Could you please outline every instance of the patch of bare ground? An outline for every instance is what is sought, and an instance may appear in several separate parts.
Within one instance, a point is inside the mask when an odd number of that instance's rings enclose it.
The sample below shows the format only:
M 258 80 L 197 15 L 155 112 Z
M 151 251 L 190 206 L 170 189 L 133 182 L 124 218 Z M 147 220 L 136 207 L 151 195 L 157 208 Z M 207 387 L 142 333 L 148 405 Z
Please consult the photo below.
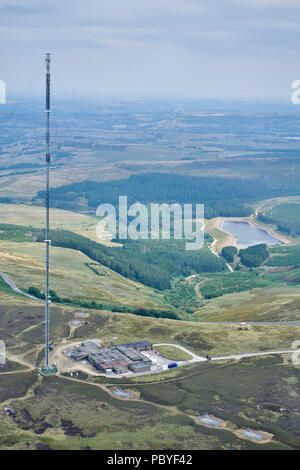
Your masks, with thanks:
M 253 439 L 244 435 L 245 429 L 239 429 L 237 430 L 232 430 L 232 431 L 238 438 L 243 439 L 260 444 L 265 444 L 271 442 L 274 436 L 273 434 L 266 432 L 262 431 L 258 431 L 256 430 L 253 432 L 258 433 L 262 436 L 262 439 L 261 440 Z
M 232 430 L 228 428 L 227 427 L 227 421 L 217 417 L 213 415 L 209 415 L 209 419 L 210 418 L 214 419 L 220 422 L 220 424 L 215 426 L 202 422 L 199 420 L 199 416 L 191 416 L 193 415 L 189 416 L 193 419 L 196 424 L 209 428 L 214 429 L 226 429 L 230 431 Z
M 139 400 L 140 398 L 140 392 L 132 390 L 124 389 L 121 390 L 125 393 L 127 393 L 131 395 L 127 397 L 123 397 L 114 393 L 115 391 L 119 389 L 114 388 L 113 390 L 107 387 L 106 386 L 106 391 L 115 398 L 126 401 L 135 400 Z

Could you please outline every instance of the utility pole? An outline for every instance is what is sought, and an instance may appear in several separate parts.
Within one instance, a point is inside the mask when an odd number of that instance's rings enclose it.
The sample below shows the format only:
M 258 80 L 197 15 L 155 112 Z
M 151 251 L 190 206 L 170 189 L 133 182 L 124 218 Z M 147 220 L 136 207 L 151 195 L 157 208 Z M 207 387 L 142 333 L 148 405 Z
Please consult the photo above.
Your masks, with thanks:
M 46 53 L 45 61 L 46 63 L 46 105 L 45 109 L 46 121 L 46 196 L 45 200 L 46 212 L 46 234 L 45 238 L 46 250 L 46 279 L 45 302 L 45 372 L 50 369 L 49 366 L 49 306 L 51 302 L 50 298 L 49 289 L 50 250 L 51 241 L 50 238 L 50 219 L 49 215 L 50 203 L 50 163 L 51 159 L 50 150 L 50 68 L 51 58 L 50 53 Z

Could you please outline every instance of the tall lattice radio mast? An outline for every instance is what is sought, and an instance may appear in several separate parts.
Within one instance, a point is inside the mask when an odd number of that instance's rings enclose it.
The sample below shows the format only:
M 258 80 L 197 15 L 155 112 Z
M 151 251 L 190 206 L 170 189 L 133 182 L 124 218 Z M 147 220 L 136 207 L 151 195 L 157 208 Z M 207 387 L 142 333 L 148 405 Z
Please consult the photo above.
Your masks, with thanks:
M 45 372 L 52 370 L 49 366 L 49 306 L 51 302 L 50 298 L 49 285 L 50 254 L 50 247 L 51 243 L 50 236 L 50 218 L 49 214 L 50 210 L 50 163 L 51 159 L 50 148 L 50 68 L 51 58 L 50 53 L 46 53 L 45 61 L 46 65 L 46 104 L 45 108 L 46 122 L 46 195 L 45 199 L 46 215 L 46 229 L 45 234 L 46 256 L 45 260 L 46 262 L 46 278 L 45 301 Z

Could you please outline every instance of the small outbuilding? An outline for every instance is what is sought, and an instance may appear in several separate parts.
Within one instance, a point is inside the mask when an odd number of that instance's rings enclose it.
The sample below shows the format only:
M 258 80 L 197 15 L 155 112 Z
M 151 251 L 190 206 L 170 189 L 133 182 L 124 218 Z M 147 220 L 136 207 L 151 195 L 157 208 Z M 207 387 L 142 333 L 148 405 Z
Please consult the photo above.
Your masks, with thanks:
M 151 364 L 149 363 L 143 362 L 139 362 L 137 363 L 129 364 L 128 369 L 135 373 L 150 371 L 151 367 Z

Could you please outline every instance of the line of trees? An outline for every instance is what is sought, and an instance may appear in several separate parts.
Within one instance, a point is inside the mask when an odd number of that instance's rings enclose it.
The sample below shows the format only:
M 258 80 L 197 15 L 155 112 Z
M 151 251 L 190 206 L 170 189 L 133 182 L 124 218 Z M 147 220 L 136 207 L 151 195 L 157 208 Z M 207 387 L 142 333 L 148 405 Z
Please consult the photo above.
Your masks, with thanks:
M 53 290 L 50 290 L 50 297 L 52 302 L 62 304 L 70 304 L 81 307 L 90 309 L 103 310 L 108 310 L 114 312 L 127 313 L 131 313 L 140 316 L 159 318 L 163 318 L 179 320 L 179 316 L 175 312 L 168 310 L 152 309 L 148 309 L 139 307 L 135 308 L 128 306 L 106 305 L 97 303 L 93 301 L 91 302 L 81 301 L 77 299 L 63 298 L 59 297 Z M 45 294 L 40 291 L 37 287 L 32 286 L 28 288 L 28 293 L 39 299 L 45 299 Z
M 142 241 L 126 241 L 123 247 L 106 247 L 85 237 L 69 231 L 61 230 L 52 230 L 51 235 L 52 245 L 57 246 L 74 249 L 80 251 L 92 259 L 117 272 L 125 277 L 160 290 L 170 289 L 170 280 L 172 275 L 189 275 L 194 273 L 209 272 L 218 272 L 228 270 L 223 259 L 215 257 L 205 246 L 202 250 L 192 252 L 184 250 L 184 240 Z M 35 230 L 36 239 L 41 242 L 45 239 L 43 231 Z

